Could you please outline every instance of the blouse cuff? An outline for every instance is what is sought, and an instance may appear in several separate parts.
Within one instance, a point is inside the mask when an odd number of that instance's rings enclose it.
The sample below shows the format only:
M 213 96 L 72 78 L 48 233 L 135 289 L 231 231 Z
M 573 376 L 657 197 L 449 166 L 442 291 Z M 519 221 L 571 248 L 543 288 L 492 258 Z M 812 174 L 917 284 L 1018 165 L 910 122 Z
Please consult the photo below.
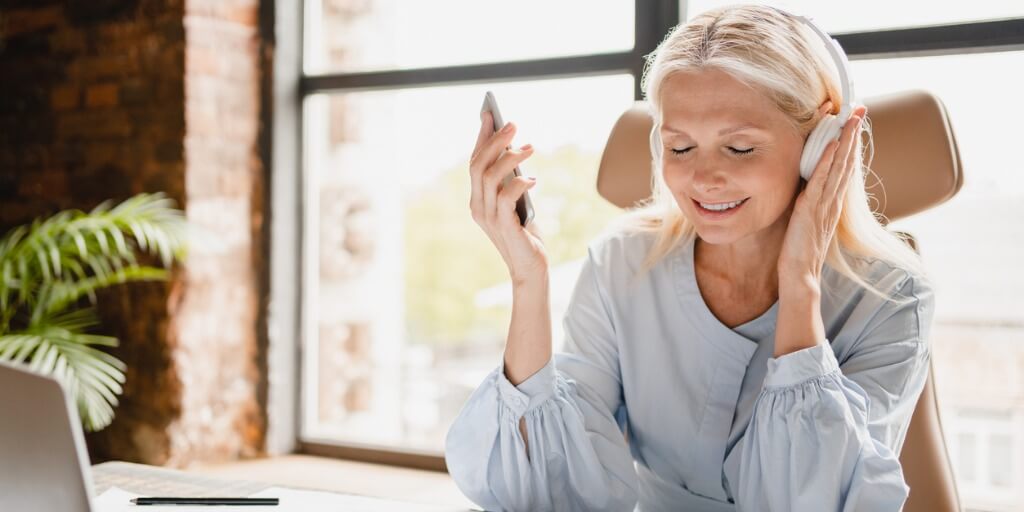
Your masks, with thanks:
M 839 366 L 827 338 L 824 343 L 789 353 L 776 358 L 768 358 L 767 363 L 767 371 L 764 381 L 764 386 L 774 388 L 793 386 L 815 378 L 821 377 L 838 370 Z
M 540 369 L 517 386 L 513 385 L 507 378 L 504 371 L 504 362 L 501 363 L 497 371 L 497 388 L 502 401 L 519 417 L 546 401 L 555 392 L 555 374 L 554 359 L 552 358 Z

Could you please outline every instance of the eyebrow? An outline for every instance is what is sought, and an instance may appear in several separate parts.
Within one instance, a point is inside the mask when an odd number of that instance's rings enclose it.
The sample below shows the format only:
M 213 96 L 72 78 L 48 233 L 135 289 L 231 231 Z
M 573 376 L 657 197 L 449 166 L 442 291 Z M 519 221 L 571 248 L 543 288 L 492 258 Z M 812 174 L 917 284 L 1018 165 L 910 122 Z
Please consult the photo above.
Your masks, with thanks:
M 748 129 L 752 129 L 764 131 L 766 129 L 756 124 L 747 122 L 720 130 L 717 135 L 721 136 Z M 660 129 L 663 131 L 680 134 L 689 136 L 685 132 L 679 129 L 667 126 L 664 126 Z

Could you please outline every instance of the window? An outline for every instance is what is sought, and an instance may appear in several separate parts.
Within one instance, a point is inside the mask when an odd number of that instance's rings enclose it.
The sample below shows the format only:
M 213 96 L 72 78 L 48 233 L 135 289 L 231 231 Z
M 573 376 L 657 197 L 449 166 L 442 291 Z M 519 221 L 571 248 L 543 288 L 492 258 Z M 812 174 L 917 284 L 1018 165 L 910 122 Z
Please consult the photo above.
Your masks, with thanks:
M 1021 434 L 1024 430 L 1024 414 L 1018 409 L 1008 409 L 1004 407 L 982 407 L 953 404 L 954 414 L 944 416 L 947 437 L 953 457 L 954 472 L 965 507 L 974 510 L 1020 510 L 1021 455 L 1024 450 Z
M 971 432 L 963 432 L 958 435 L 958 446 L 956 471 L 961 482 L 968 484 L 976 482 L 977 478 L 976 469 L 978 456 L 977 451 L 976 435 Z
M 559 307 L 564 308 L 587 243 L 618 211 L 596 195 L 596 172 L 608 129 L 632 102 L 633 77 L 619 74 L 595 77 L 313 95 L 306 99 L 308 220 L 310 269 L 320 269 L 307 282 L 309 325 L 306 364 L 318 378 L 306 388 L 305 436 L 441 452 L 446 429 L 474 388 L 500 359 L 511 311 L 511 291 L 505 284 L 509 276 L 499 255 L 469 214 L 470 182 L 466 166 L 479 128 L 478 112 L 486 89 L 494 90 L 506 117 L 521 126 L 516 143 L 530 142 L 542 149 L 521 166 L 522 172 L 540 179 L 531 193 L 553 268 L 553 328 L 561 329 Z
M 630 51 L 634 46 L 634 7 L 631 1 L 606 2 L 598 9 L 585 0 L 558 1 L 528 0 L 499 4 L 469 0 L 379 0 L 355 2 L 346 0 L 310 0 L 307 4 L 307 50 L 305 63 L 306 73 L 345 72 L 424 68 Z
M 561 320 L 588 244 L 620 211 L 596 194 L 596 173 L 603 148 L 615 120 L 637 99 L 644 57 L 679 19 L 676 1 L 612 2 L 599 9 L 582 0 L 554 3 L 529 0 L 497 10 L 490 4 L 461 0 L 435 2 L 306 0 L 302 94 L 302 338 L 300 438 L 304 451 L 338 453 L 337 448 L 399 452 L 441 461 L 445 431 L 477 385 L 500 361 L 512 308 L 507 269 L 496 250 L 470 216 L 468 162 L 480 126 L 479 114 L 485 91 L 494 91 L 505 117 L 520 126 L 515 144 L 532 143 L 538 150 L 520 169 L 539 180 L 531 193 L 551 265 L 552 330 L 557 350 L 561 342 Z

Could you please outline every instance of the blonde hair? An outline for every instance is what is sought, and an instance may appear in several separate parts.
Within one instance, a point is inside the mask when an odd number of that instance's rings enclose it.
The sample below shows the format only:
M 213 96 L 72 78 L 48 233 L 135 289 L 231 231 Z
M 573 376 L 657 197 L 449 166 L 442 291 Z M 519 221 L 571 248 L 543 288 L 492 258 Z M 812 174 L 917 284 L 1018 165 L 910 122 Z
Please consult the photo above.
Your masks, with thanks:
M 649 270 L 677 246 L 697 235 L 694 227 L 681 212 L 662 176 L 662 146 L 659 132 L 662 121 L 660 87 L 670 74 L 680 71 L 697 71 L 709 68 L 721 70 L 765 95 L 787 116 L 805 140 L 819 119 L 818 108 L 829 98 L 832 102 L 831 114 L 837 114 L 843 102 L 835 65 L 818 36 L 801 22 L 771 7 L 756 5 L 732 5 L 709 10 L 674 28 L 647 58 L 641 84 L 655 122 L 650 135 L 652 162 L 652 195 L 612 223 L 609 228 L 656 233 L 655 241 L 642 265 L 641 274 Z M 866 118 L 857 137 L 855 151 L 856 164 L 835 234 L 828 249 L 826 263 L 875 295 L 901 303 L 864 280 L 870 258 L 880 259 L 893 266 L 921 275 L 926 272 L 917 253 L 908 245 L 905 236 L 885 230 L 883 215 L 872 211 L 864 184 L 868 166 L 864 162 L 864 134 L 873 149 L 870 120 Z

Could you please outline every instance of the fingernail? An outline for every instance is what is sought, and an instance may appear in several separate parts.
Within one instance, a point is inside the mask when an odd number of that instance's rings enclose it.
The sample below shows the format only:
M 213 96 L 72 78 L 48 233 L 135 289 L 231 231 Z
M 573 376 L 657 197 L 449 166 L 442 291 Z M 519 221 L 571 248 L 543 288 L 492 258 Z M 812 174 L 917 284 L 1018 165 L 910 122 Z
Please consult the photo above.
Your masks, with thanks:
M 532 149 L 532 144 L 527 144 L 522 146 L 521 146 L 520 150 L 523 151 L 528 151 Z
M 504 133 L 509 133 L 512 129 L 512 124 L 513 123 L 509 122 L 502 128 L 501 132 Z

